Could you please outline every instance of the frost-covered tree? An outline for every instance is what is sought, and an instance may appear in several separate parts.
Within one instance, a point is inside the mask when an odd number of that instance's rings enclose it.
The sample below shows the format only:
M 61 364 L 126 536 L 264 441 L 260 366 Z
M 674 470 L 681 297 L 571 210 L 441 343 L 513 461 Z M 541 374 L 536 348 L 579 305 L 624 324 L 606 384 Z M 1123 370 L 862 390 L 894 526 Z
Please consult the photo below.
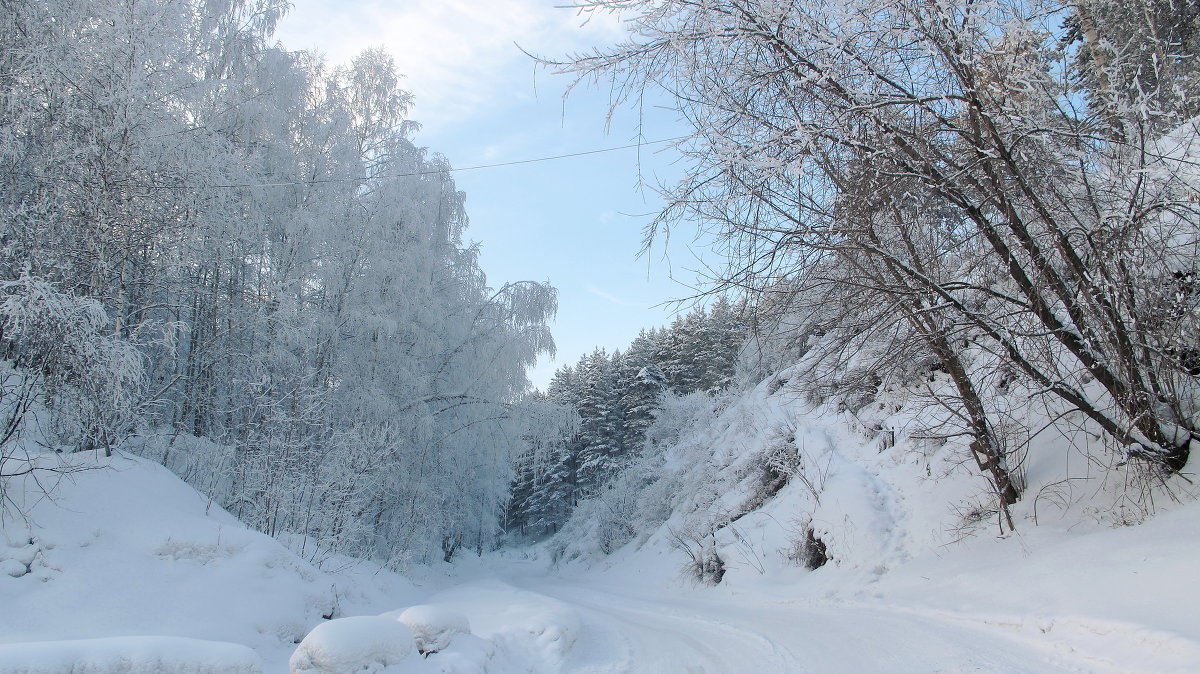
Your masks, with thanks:
M 33 277 L 27 271 L 14 280 L 0 282 L 0 357 L 4 374 L 0 383 L 0 408 L 3 412 L 3 429 L 0 433 L 0 478 L 11 476 L 16 453 L 10 449 L 25 431 L 26 415 L 39 404 L 55 412 L 41 428 L 45 440 L 76 451 L 102 449 L 107 453 L 131 432 L 144 398 L 144 362 L 135 344 L 112 336 L 110 318 L 98 301 L 64 292 L 46 280 Z
M 736 364 L 747 331 L 748 307 L 745 299 L 734 302 L 722 295 L 701 315 L 702 323 L 699 347 L 693 347 L 700 369 L 698 390 L 715 393 L 726 389 L 733 383 Z
M 572 484 L 567 475 L 572 468 L 568 454 L 579 425 L 578 415 L 573 408 L 553 403 L 546 394 L 536 392 L 524 403 L 531 407 L 524 439 L 525 451 L 516 457 L 515 477 L 505 525 L 506 530 L 517 535 L 535 538 L 555 533 L 570 513 Z
M 837 255 L 857 256 L 892 276 L 881 301 L 896 292 L 921 298 L 946 326 L 968 326 L 978 344 L 1000 356 L 1052 404 L 1079 410 L 1131 457 L 1168 472 L 1180 470 L 1188 460 L 1197 425 L 1186 333 L 1195 333 L 1195 298 L 1186 281 L 1194 274 L 1200 217 L 1188 193 L 1196 183 L 1184 160 L 1194 134 L 1187 127 L 1169 135 L 1158 111 L 1178 108 L 1189 55 L 1150 58 L 1158 48 L 1175 50 L 1157 19 L 1124 26 L 1138 38 L 1093 50 L 1097 87 L 1111 89 L 1119 106 L 1084 105 L 1072 69 L 1077 49 L 1062 25 L 1067 8 L 1046 2 L 898 0 L 883 4 L 858 0 L 811 4 L 735 0 L 654 2 L 601 0 L 582 4 L 585 12 L 621 11 L 630 37 L 620 44 L 569 58 L 561 69 L 614 84 L 618 103 L 656 86 L 672 96 L 695 133 L 676 145 L 692 165 L 650 233 L 685 220 L 699 223 L 730 255 L 720 288 L 768 289 Z M 949 222 L 951 237 L 978 243 L 971 274 L 931 275 L 915 264 L 930 227 Z M 1151 315 L 1172 292 L 1181 303 L 1168 322 Z M 869 212 L 846 213 L 845 203 L 867 199 Z M 927 199 L 916 220 L 909 215 L 910 198 Z
M 465 244 L 465 196 L 455 188 L 446 160 L 412 142 L 411 95 L 400 87 L 397 67 L 383 51 L 369 50 L 344 66 L 329 67 L 315 56 L 270 46 L 271 31 L 287 4 L 270 0 L 114 0 L 44 3 L 13 0 L 0 17 L 0 283 L 52 288 L 58 307 L 73 307 L 88 344 L 113 346 L 104 368 L 75 364 L 74 390 L 46 385 L 39 395 L 82 420 L 76 445 L 105 445 L 134 430 L 146 437 L 143 451 L 177 470 L 255 528 L 310 545 L 394 561 L 433 559 L 466 545 L 481 551 L 498 540 L 511 476 L 511 456 L 524 452 L 526 368 L 554 346 L 545 323 L 557 306 L 554 288 L 531 282 L 489 288 L 474 246 Z M 57 366 L 25 357 L 26 368 L 44 380 Z M 185 451 L 206 442 L 212 451 Z M 10 354 L 28 349 L 12 340 Z
M 675 318 L 669 328 L 665 330 L 658 341 L 659 348 L 656 359 L 670 389 L 679 393 L 688 393 L 702 389 L 703 367 L 707 346 L 705 339 L 705 313 L 702 308 Z
M 608 355 L 602 348 L 555 372 L 547 392 L 550 400 L 578 414 L 579 424 L 561 446 L 559 457 L 535 486 L 526 475 L 514 484 L 514 499 L 533 504 L 538 512 L 553 512 L 554 517 L 539 529 L 539 534 L 557 530 L 582 500 L 609 493 L 606 486 L 627 470 L 635 470 L 645 443 L 647 430 L 655 421 L 664 401 L 673 394 L 695 393 L 701 397 L 713 396 L 732 385 L 738 355 L 746 338 L 745 303 L 718 300 L 711 309 L 698 308 L 676 319 L 671 327 L 641 332 L 625 350 Z M 550 434 L 562 432 L 552 428 Z
M 644 441 L 646 430 L 652 422 L 663 394 L 667 388 L 666 377 L 657 361 L 658 345 L 660 334 L 657 330 L 641 332 L 621 355 L 618 367 L 617 380 L 618 401 L 622 411 L 623 425 L 622 433 L 628 452 L 636 454 Z
M 606 479 L 615 473 L 624 454 L 623 437 L 623 422 L 616 385 L 615 361 L 620 357 L 619 352 L 610 356 L 604 349 L 596 349 L 591 355 L 584 358 L 575 370 L 581 380 L 580 394 L 576 406 L 581 419 L 578 440 L 581 447 L 578 463 L 579 486 L 583 494 L 595 494 Z
M 1066 40 L 1079 45 L 1073 56 L 1076 75 L 1083 84 L 1090 103 L 1095 109 L 1104 113 L 1116 133 L 1122 133 L 1127 122 L 1129 105 L 1143 107 L 1140 113 L 1159 130 L 1165 130 L 1196 115 L 1195 97 L 1200 88 L 1196 56 L 1200 47 L 1200 6 L 1185 0 L 1084 0 L 1072 3 L 1065 21 Z

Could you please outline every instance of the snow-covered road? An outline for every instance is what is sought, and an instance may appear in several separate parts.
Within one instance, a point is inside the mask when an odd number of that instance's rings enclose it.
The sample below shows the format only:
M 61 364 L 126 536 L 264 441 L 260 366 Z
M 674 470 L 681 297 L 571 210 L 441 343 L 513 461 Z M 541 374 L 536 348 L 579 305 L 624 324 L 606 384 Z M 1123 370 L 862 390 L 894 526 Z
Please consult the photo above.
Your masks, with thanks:
M 582 630 L 571 658 L 566 663 L 574 671 L 598 674 L 612 672 L 685 672 L 689 673 L 755 671 L 803 671 L 802 660 L 777 641 L 764 635 L 756 625 L 747 626 L 722 619 L 710 611 L 702 611 L 662 601 L 652 601 L 581 586 L 543 580 L 530 583 L 530 590 L 543 593 L 567 604 L 579 612 Z
M 524 671 L 556 671 L 595 674 L 638 672 L 675 672 L 693 674 L 799 672 L 1021 672 L 1112 671 L 1101 662 L 1084 660 L 1077 652 L 1067 654 L 1000 627 L 879 606 L 788 604 L 761 597 L 705 597 L 667 591 L 658 592 L 532 576 L 471 581 L 434 596 L 433 601 L 468 615 L 475 633 L 500 645 L 497 661 L 520 662 Z

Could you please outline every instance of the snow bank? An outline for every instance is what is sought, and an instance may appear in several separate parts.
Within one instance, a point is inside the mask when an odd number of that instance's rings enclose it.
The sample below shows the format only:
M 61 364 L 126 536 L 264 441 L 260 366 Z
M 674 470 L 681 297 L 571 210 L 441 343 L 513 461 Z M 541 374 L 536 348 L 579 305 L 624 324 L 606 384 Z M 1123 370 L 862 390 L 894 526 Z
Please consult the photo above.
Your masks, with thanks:
M 340 674 L 352 672 L 379 672 L 415 656 L 413 634 L 408 627 L 398 621 L 378 616 L 362 616 L 332 620 L 317 626 L 303 640 L 290 659 L 289 666 L 291 674 Z
M 9 518 L 0 529 L 0 644 L 138 636 L 191 638 L 240 644 L 257 651 L 267 674 L 286 672 L 288 659 L 303 636 L 328 615 L 373 614 L 422 599 L 424 594 L 402 577 L 369 563 L 335 557 L 327 561 L 339 570 L 332 574 L 301 558 L 270 537 L 251 530 L 162 467 L 150 461 L 118 453 L 109 459 L 94 453 L 47 457 L 48 461 L 69 460 L 86 471 L 72 473 L 57 484 L 52 498 L 23 502 L 29 519 Z M 8 495 L 20 496 L 22 484 L 14 479 L 8 486 Z M 23 493 L 41 493 L 31 487 Z
M 0 644 L 0 674 L 258 674 L 262 671 L 260 657 L 250 648 L 237 644 L 176 637 L 118 637 L 112 638 L 6 644 Z
M 391 674 L 476 674 L 517 671 L 550 674 L 561 671 L 580 632 L 578 615 L 560 602 L 529 596 L 503 584 L 470 587 L 435 602 L 404 578 L 369 563 L 336 556 L 323 557 L 338 573 L 329 573 L 300 558 L 272 538 L 250 530 L 158 464 L 119 453 L 111 458 L 88 454 L 66 457 L 88 469 L 58 483 L 53 499 L 23 502 L 30 519 L 8 519 L 0 535 L 0 673 L 197 672 L 375 672 Z M 446 585 L 450 578 L 427 578 L 429 586 Z M 416 654 L 417 639 L 429 657 Z M 18 494 L 19 483 L 13 482 L 8 494 Z

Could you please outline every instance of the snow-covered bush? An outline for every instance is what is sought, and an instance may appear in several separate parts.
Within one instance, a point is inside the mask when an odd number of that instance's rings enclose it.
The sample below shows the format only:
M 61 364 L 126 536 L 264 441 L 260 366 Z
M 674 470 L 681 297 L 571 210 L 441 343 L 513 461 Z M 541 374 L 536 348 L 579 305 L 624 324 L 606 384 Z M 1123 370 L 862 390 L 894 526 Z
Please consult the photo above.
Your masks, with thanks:
M 447 649 L 458 634 L 471 634 L 470 624 L 466 616 L 455 611 L 432 605 L 416 605 L 400 611 L 386 614 L 382 617 L 393 617 L 408 627 L 412 632 L 418 652 L 424 655 L 434 654 Z
M 646 432 L 646 444 L 649 452 L 653 446 L 660 452 L 669 447 L 676 445 L 686 432 L 714 416 L 720 407 L 722 398 L 701 392 L 695 392 L 684 395 L 664 395 L 661 400 L 661 408 Z
M 378 616 L 360 616 L 331 620 L 317 626 L 303 639 L 289 660 L 289 674 L 345 674 L 355 672 L 376 672 L 414 657 L 414 635 L 407 626 L 396 620 Z
M 757 475 L 757 485 L 743 505 L 738 509 L 742 512 L 750 512 L 760 507 L 768 500 L 776 495 L 792 478 L 796 473 L 802 470 L 802 460 L 795 443 L 795 428 L 780 428 L 766 448 L 753 456 L 750 470 Z
M 16 496 L 8 495 L 9 481 L 34 474 L 69 473 L 87 468 L 86 464 L 61 457 L 37 457 L 32 449 L 41 443 L 62 450 L 110 449 L 132 431 L 139 412 L 145 381 L 142 359 L 135 345 L 110 333 L 110 321 L 99 301 L 60 291 L 53 283 L 35 276 L 26 268 L 16 280 L 0 281 L 0 506 L 22 511 L 33 497 L 27 489 Z M 21 484 L 37 486 L 35 491 L 50 491 L 55 482 L 36 478 Z
M 22 417 L 36 397 L 55 412 L 49 416 L 54 441 L 81 450 L 111 447 L 131 431 L 143 395 L 144 371 L 141 354 L 133 343 L 110 333 L 111 322 L 100 301 L 60 291 L 53 283 L 33 275 L 26 268 L 16 280 L 0 281 L 0 346 L 6 366 L 0 401 L 6 413 L 7 442 L 18 430 Z
M 797 565 L 814 571 L 828 562 L 829 558 L 826 546 L 822 540 L 818 538 L 812 528 L 809 526 L 804 528 L 804 534 L 794 539 L 791 547 L 787 552 L 787 559 Z
M 628 469 L 603 487 L 598 495 L 581 503 L 564 529 L 570 527 L 573 532 L 582 524 L 590 531 L 587 541 L 603 554 L 610 554 L 633 539 L 647 519 L 638 509 L 638 497 L 646 482 L 652 479 L 638 473 L 633 469 Z
M 717 551 L 715 531 L 706 535 L 677 530 L 667 526 L 668 537 L 673 546 L 687 556 L 688 560 L 683 567 L 683 574 L 695 582 L 710 585 L 720 584 L 726 572 L 726 563 Z

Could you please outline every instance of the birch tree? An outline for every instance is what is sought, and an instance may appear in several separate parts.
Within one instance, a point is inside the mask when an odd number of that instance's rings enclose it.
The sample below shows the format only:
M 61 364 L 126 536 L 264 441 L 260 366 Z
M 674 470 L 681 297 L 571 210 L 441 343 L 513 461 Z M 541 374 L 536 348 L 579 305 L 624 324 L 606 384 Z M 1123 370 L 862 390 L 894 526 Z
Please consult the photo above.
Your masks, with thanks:
M 1178 348 L 1180 326 L 1194 333 L 1193 294 L 1175 279 L 1192 278 L 1198 219 L 1187 171 L 1175 170 L 1154 112 L 1171 103 L 1165 74 L 1154 85 L 1122 90 L 1122 105 L 1109 109 L 1083 104 L 1072 65 L 1077 52 L 1061 27 L 1071 8 L 1044 2 L 899 0 L 810 3 L 745 0 L 600 0 L 579 4 L 584 12 L 621 12 L 629 29 L 628 41 L 563 60 L 559 69 L 613 84 L 617 105 L 656 87 L 671 96 L 695 132 L 677 147 L 691 163 L 691 174 L 668 190 L 669 205 L 649 229 L 652 236 L 688 220 L 713 234 L 730 256 L 721 287 L 763 288 L 804 272 L 834 255 L 857 258 L 889 275 L 888 296 L 923 297 L 929 311 L 969 330 L 1044 394 L 1082 413 L 1133 457 L 1169 474 L 1186 464 L 1195 435 L 1194 379 Z M 912 248 L 938 218 L 913 219 L 907 204 L 926 198 L 952 215 L 953 237 L 976 246 L 975 274 L 940 278 L 918 264 L 927 253 Z M 1162 322 L 1148 312 L 1172 291 L 1189 308 Z M 1127 53 L 1117 49 L 1098 69 L 1111 73 L 1127 65 Z M 1167 50 L 1171 43 L 1143 30 L 1137 40 Z M 1168 67 L 1141 56 L 1137 69 Z M 1171 58 L 1170 67 L 1191 69 L 1188 58 Z M 1110 133 L 1113 113 L 1120 117 L 1121 134 Z M 880 237 L 881 229 L 918 236 Z M 843 207 L 857 199 L 866 203 L 855 211 Z
M 377 557 L 392 563 L 436 558 L 446 539 L 481 550 L 496 543 L 511 475 L 510 457 L 523 451 L 525 369 L 554 345 L 545 322 L 556 308 L 556 291 L 543 283 L 513 283 L 491 288 L 478 263 L 479 249 L 464 242 L 467 214 L 445 159 L 413 142 L 412 96 L 401 87 L 398 66 L 381 50 L 368 50 L 347 65 L 332 67 L 310 54 L 270 46 L 271 32 L 287 4 L 273 0 L 116 0 L 43 2 L 4 0 L 0 14 L 0 294 L 0 349 L 32 383 L 16 397 L 53 405 L 74 445 L 107 447 L 133 432 L 145 454 L 165 462 L 252 526 L 319 554 L 336 551 Z M 26 332 L 24 288 L 49 288 L 40 294 L 71 329 L 45 321 L 48 338 L 76 335 L 89 355 L 63 360 L 73 349 L 42 349 Z

